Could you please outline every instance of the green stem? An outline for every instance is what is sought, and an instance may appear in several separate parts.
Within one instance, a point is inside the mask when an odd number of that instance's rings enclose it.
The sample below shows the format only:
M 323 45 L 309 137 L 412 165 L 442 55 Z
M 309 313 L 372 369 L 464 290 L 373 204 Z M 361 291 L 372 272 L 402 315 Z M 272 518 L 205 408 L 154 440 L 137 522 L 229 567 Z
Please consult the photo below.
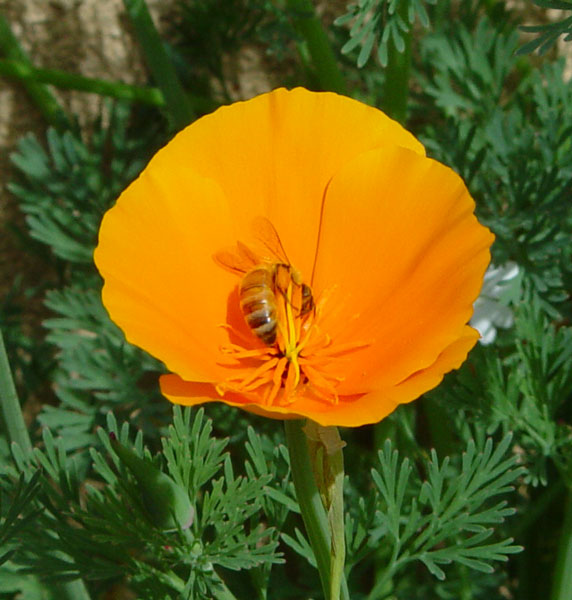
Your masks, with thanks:
M 337 60 L 326 33 L 316 14 L 311 0 L 287 0 L 288 9 L 292 12 L 295 27 L 306 42 L 316 73 L 320 85 L 323 90 L 336 92 L 342 94 L 347 94 L 347 85 L 339 67 Z
M 336 584 L 332 580 L 332 574 L 339 579 L 341 586 L 341 596 L 335 596 L 345 600 L 349 600 L 349 595 L 343 571 L 339 564 L 340 558 L 343 562 L 343 553 L 338 551 L 338 557 L 333 560 L 335 564 L 331 564 L 332 538 L 330 531 L 328 517 L 315 481 L 308 446 L 308 440 L 303 430 L 304 420 L 285 420 L 285 426 L 286 438 L 289 451 L 292 475 L 297 497 L 307 534 L 315 556 L 325 598 L 331 600 L 332 587 Z M 334 539 L 338 539 L 338 546 L 340 532 L 343 537 L 343 520 L 342 527 L 334 529 Z M 336 484 L 340 489 L 343 484 L 343 466 L 340 477 L 336 477 Z M 338 498 L 338 511 L 340 508 L 341 498 Z
M 388 54 L 388 62 L 385 72 L 385 78 L 382 107 L 388 115 L 403 124 L 406 122 L 407 112 L 407 103 L 409 91 L 409 79 L 411 63 L 411 47 L 412 25 L 409 25 L 409 32 L 402 32 L 405 47 L 402 53 L 397 49 L 393 40 L 389 41 Z M 405 23 L 408 23 L 408 2 L 400 2 L 397 11 Z
M 177 75 L 176 71 L 149 13 L 145 0 L 122 0 L 135 30 L 136 35 L 144 53 L 147 64 L 156 83 L 162 92 L 172 124 L 178 130 L 183 128 L 196 118 L 190 102 Z
M 0 401 L 5 425 L 10 441 L 18 444 L 26 457 L 31 458 L 33 450 L 33 448 L 23 416 L 19 400 L 16 391 L 2 334 L 0 329 Z
M 63 71 L 50 69 L 40 69 L 21 61 L 0 59 L 0 75 L 13 78 L 23 82 L 35 81 L 39 83 L 50 84 L 62 89 L 68 89 L 82 91 L 125 100 L 136 101 L 155 106 L 162 107 L 166 105 L 162 92 L 156 88 L 144 88 L 123 83 L 85 77 L 79 75 L 67 73 Z
M 67 118 L 63 110 L 55 97 L 45 85 L 31 79 L 26 79 L 21 81 L 28 94 L 47 122 L 53 126 L 60 127 L 66 124 Z M 0 13 L 0 52 L 8 59 L 32 66 L 30 59 L 13 34 L 6 19 Z
M 329 594 L 330 582 L 330 552 L 331 540 L 328 528 L 328 519 L 319 493 L 314 478 L 309 456 L 306 436 L 302 429 L 304 421 L 298 420 L 285 420 L 286 439 L 290 457 L 290 465 L 297 498 L 308 537 L 314 553 L 325 596 Z
M 329 517 L 330 529 L 332 537 L 331 554 L 331 572 L 330 595 L 331 600 L 339 600 L 342 583 L 344 577 L 345 551 L 344 511 L 343 498 L 344 469 L 343 460 L 343 453 L 341 448 L 331 454 L 328 458 L 331 474 L 334 480 L 332 487 L 333 495 L 329 513 Z
M 561 533 L 560 538 L 557 559 L 551 596 L 551 600 L 572 600 L 572 490 L 569 490 L 565 508 L 564 522 Z

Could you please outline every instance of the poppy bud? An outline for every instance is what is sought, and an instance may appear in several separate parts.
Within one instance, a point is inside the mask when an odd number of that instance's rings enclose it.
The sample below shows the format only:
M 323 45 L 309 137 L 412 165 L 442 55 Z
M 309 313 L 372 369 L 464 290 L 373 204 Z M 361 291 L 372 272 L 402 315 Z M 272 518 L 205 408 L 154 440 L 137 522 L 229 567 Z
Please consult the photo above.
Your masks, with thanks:
M 110 438 L 113 449 L 123 464 L 128 468 L 135 478 L 141 492 L 143 502 L 151 522 L 159 528 L 166 531 L 173 530 L 180 528 L 184 530 L 190 527 L 194 519 L 194 509 L 189 498 L 187 491 L 180 486 L 170 477 L 158 469 L 148 461 L 137 456 L 134 451 L 121 444 L 112 432 Z

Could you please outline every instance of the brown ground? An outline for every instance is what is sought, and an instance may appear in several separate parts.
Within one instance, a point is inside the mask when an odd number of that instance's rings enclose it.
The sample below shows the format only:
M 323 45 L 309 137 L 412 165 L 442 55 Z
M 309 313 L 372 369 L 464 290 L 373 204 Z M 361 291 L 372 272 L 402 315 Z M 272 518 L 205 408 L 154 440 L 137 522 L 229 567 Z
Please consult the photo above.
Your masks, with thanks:
M 133 82 L 144 79 L 144 71 L 138 51 L 126 27 L 121 0 L 0 0 L 0 10 L 36 66 L 48 68 L 56 68 L 89 76 Z M 16 82 L 0 79 L 0 295 L 11 287 L 15 273 L 24 273 L 32 283 L 44 265 L 35 265 L 33 257 L 19 250 L 21 242 L 3 228 L 5 223 L 16 221 L 21 226 L 22 221 L 14 202 L 5 189 L 11 175 L 9 154 L 22 134 L 33 131 L 41 138 L 46 127 L 41 115 L 29 100 L 24 90 Z M 55 92 L 65 108 L 87 123 L 99 112 L 102 100 L 97 95 L 72 92 L 59 93 Z

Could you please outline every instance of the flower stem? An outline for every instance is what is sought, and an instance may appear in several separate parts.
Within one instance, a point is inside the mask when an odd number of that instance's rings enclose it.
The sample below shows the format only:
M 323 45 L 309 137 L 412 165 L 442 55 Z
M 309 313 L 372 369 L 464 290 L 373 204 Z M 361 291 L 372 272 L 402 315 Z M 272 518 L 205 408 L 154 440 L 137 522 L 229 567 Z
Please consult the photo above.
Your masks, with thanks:
M 409 91 L 409 78 L 411 62 L 411 48 L 412 26 L 410 23 L 408 32 L 401 32 L 405 47 L 402 52 L 398 50 L 393 39 L 388 44 L 388 62 L 385 72 L 385 79 L 382 102 L 382 107 L 389 116 L 405 125 L 407 114 L 407 103 Z M 404 22 L 408 24 L 408 12 L 409 2 L 400 2 L 397 9 L 398 14 Z
M 28 94 L 34 103 L 48 123 L 53 126 L 60 127 L 64 125 L 68 121 L 65 113 L 55 97 L 45 85 L 32 79 L 26 79 L 21 81 Z M 0 13 L 0 51 L 7 59 L 16 61 L 31 66 L 31 62 L 28 56 L 14 35 L 6 19 Z
M 336 92 L 342 94 L 347 94 L 347 86 L 328 38 L 316 14 L 311 0 L 287 0 L 287 5 L 293 15 L 295 27 L 306 42 L 316 73 L 319 83 L 323 90 Z
M 300 509 L 309 540 L 313 549 L 325 596 L 329 593 L 330 581 L 330 554 L 331 539 L 328 527 L 327 516 L 315 482 L 309 456 L 306 436 L 302 429 L 303 421 L 297 420 L 285 420 L 285 426 L 286 438 L 289 451 L 293 480 Z
M 569 490 L 565 508 L 564 522 L 561 533 L 557 559 L 551 596 L 551 600 L 572 600 L 572 491 Z
M 145 0 L 123 0 L 126 9 L 144 53 L 147 64 L 155 81 L 163 94 L 172 124 L 178 131 L 194 120 L 195 116 L 193 109 L 180 81 L 163 43 L 150 15 Z
M 338 448 L 328 456 L 328 460 L 330 468 L 330 473 L 333 478 L 331 485 L 332 493 L 331 505 L 328 514 L 332 538 L 331 561 L 331 578 L 330 587 L 332 600 L 339 600 L 344 573 L 345 555 L 345 540 L 343 494 L 344 470 L 342 449 Z
M 136 101 L 155 106 L 162 107 L 166 105 L 161 91 L 156 88 L 147 88 L 135 86 L 119 82 L 90 78 L 58 70 L 36 68 L 31 64 L 21 61 L 0 59 L 0 75 L 6 76 L 22 81 L 28 82 L 32 81 L 54 85 L 59 88 L 77 90 L 122 99 Z
M 290 462 L 295 489 L 308 537 L 315 556 L 325 598 L 329 600 L 349 600 L 349 595 L 343 571 L 345 552 L 343 511 L 343 460 L 340 446 L 328 453 L 328 446 L 321 442 L 317 443 L 314 435 L 308 437 L 303 429 L 304 421 L 288 419 L 285 423 L 286 436 L 290 457 Z M 307 422 L 314 427 L 320 427 L 313 423 Z M 329 507 L 326 513 L 325 503 Z M 314 446 L 311 453 L 309 446 Z

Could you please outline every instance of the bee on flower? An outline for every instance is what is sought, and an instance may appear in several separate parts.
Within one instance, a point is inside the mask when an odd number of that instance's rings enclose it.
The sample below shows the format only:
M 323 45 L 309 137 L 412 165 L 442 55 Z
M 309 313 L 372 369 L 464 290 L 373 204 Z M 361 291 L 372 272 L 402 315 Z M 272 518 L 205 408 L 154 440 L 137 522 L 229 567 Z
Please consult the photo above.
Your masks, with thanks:
M 475 219 L 473 201 L 460 177 L 447 167 L 426 157 L 423 146 L 406 130 L 377 109 L 334 93 L 315 93 L 299 88 L 289 91 L 281 89 L 221 108 L 190 125 L 158 152 L 141 175 L 124 192 L 103 219 L 95 260 L 104 279 L 103 302 L 128 339 L 164 362 L 170 373 L 161 377 L 162 392 L 171 402 L 188 405 L 217 400 L 277 419 L 307 417 L 323 425 L 357 426 L 379 421 L 396 408 L 436 386 L 447 372 L 460 366 L 480 335 L 468 324 L 489 262 L 493 235 Z

